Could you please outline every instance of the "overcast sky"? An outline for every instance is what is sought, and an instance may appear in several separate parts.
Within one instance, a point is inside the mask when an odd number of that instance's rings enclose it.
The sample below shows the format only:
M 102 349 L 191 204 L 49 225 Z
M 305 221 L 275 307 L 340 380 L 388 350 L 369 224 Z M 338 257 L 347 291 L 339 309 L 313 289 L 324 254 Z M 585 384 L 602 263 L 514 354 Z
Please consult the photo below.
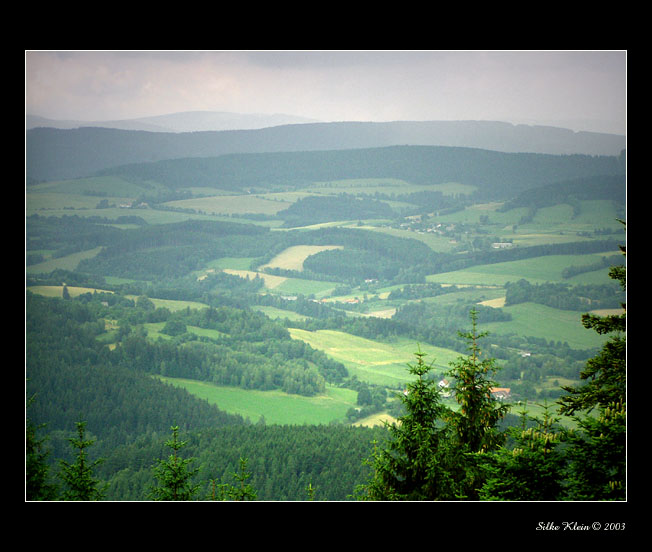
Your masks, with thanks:
M 25 113 L 56 119 L 91 121 L 126 119 L 197 110 L 294 115 L 327 121 L 456 120 L 489 120 L 562 126 L 579 130 L 626 133 L 626 51 L 225 51 L 87 52 L 25 51 Z

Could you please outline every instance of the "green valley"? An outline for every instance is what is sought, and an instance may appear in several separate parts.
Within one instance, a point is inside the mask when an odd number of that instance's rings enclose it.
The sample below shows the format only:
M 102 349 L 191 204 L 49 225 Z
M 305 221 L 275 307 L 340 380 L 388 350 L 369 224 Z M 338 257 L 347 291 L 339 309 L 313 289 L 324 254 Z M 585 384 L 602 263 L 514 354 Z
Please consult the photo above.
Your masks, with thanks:
M 26 189 L 27 389 L 37 399 L 28 411 L 37 423 L 48 423 L 56 455 L 64 455 L 64 434 L 82 413 L 98 442 L 98 453 L 111 457 L 102 473 L 110 482 L 109 499 L 137 500 L 147 475 L 131 461 L 176 423 L 189 432 L 213 432 L 237 425 L 247 436 L 268 427 L 314 426 L 317 433 L 347 427 L 346 439 L 368 447 L 373 424 L 402 415 L 397 397 L 415 380 L 408 368 L 421 350 L 436 382 L 450 380 L 451 365 L 469 351 L 460 333 L 470 330 L 470 312 L 477 313 L 478 330 L 490 332 L 483 340 L 482 355 L 497 360 L 497 387 L 508 390 L 510 404 L 529 406 L 534 414 L 563 395 L 563 387 L 579 384 L 581 370 L 609 339 L 582 326 L 583 313 L 621 312 L 626 295 L 609 276 L 610 266 L 623 264 L 625 204 L 624 157 L 508 154 L 470 149 L 408 146 L 325 152 L 231 155 L 199 159 L 172 159 L 112 167 L 72 180 L 30 181 Z M 224 429 L 231 457 L 215 462 L 192 436 L 192 450 L 221 477 L 235 463 L 235 430 Z M 265 499 L 302 500 L 303 487 L 273 491 L 271 481 Z M 367 474 L 356 470 L 348 488 L 328 497 L 344 501 Z M 326 485 L 338 478 L 331 464 L 312 474 Z M 264 460 L 251 457 L 257 485 L 264 485 Z M 506 422 L 518 424 L 515 407 Z

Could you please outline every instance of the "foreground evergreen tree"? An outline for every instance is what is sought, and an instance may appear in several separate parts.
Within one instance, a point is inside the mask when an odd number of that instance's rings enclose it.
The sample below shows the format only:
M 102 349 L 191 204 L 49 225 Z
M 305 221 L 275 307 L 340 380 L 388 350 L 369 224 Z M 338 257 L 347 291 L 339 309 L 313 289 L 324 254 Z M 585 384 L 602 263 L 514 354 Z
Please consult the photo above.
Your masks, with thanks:
M 81 501 L 95 501 L 103 499 L 106 485 L 100 487 L 100 480 L 93 478 L 93 471 L 95 467 L 103 461 L 103 459 L 99 459 L 92 462 L 88 461 L 86 449 L 96 441 L 85 439 L 85 430 L 86 422 L 82 421 L 76 423 L 77 431 L 77 438 L 72 438 L 68 439 L 72 446 L 78 451 L 76 460 L 72 464 L 60 459 L 62 469 L 60 476 L 67 488 L 63 494 L 64 500 Z
M 234 472 L 233 476 L 237 483 L 236 485 L 232 485 L 223 483 L 218 483 L 213 479 L 210 480 L 210 487 L 211 489 L 210 500 L 235 501 L 251 501 L 256 500 L 257 494 L 253 487 L 246 481 L 252 476 L 247 467 L 247 460 L 240 457 L 240 472 Z
M 569 439 L 570 446 L 567 454 L 569 462 L 567 478 L 567 498 L 571 500 L 626 500 L 626 410 L 624 402 L 615 402 L 600 408 L 598 417 L 589 416 L 576 418 L 580 426 L 580 431 L 571 432 Z
M 470 314 L 472 325 L 471 332 L 459 332 L 460 336 L 468 340 L 470 355 L 459 359 L 451 363 L 452 367 L 448 374 L 455 382 L 455 398 L 460 407 L 458 411 L 452 412 L 448 420 L 452 430 L 453 448 L 457 455 L 455 479 L 458 483 L 458 497 L 462 499 L 478 499 L 478 491 L 483 482 L 482 471 L 479 467 L 480 458 L 476 456 L 495 450 L 505 443 L 505 434 L 499 430 L 498 425 L 510 408 L 507 404 L 503 404 L 493 397 L 492 390 L 498 385 L 492 378 L 498 369 L 495 365 L 495 360 L 491 358 L 480 359 L 482 353 L 479 346 L 479 340 L 486 335 L 477 331 L 477 313 L 473 309 Z
M 160 485 L 151 487 L 150 492 L 150 498 L 161 501 L 187 501 L 192 499 L 199 486 L 192 483 L 192 478 L 200 469 L 190 469 L 189 466 L 195 458 L 183 459 L 178 456 L 178 451 L 184 447 L 188 442 L 178 440 L 178 426 L 172 426 L 172 438 L 166 441 L 165 445 L 172 449 L 172 453 L 167 460 L 159 459 L 153 469 L 154 475 Z
M 442 421 L 448 414 L 448 409 L 441 403 L 439 387 L 433 378 L 428 377 L 431 366 L 426 365 L 424 361 L 425 354 L 420 351 L 415 354 L 417 358 L 417 365 L 408 365 L 409 373 L 417 377 L 408 386 L 401 398 L 406 414 L 398 418 L 398 422 L 393 424 L 386 423 L 390 436 L 387 448 L 379 451 L 375 449 L 371 460 L 367 461 L 374 470 L 370 482 L 356 489 L 356 497 L 363 500 L 433 500 L 454 498 L 452 481 L 449 474 L 448 430 Z
M 46 460 L 49 452 L 44 449 L 45 438 L 38 438 L 37 434 L 38 428 L 28 416 L 26 419 L 26 451 L 25 468 L 26 474 L 25 495 L 26 501 L 55 500 L 57 496 L 57 488 L 49 479 L 49 467 Z M 28 404 L 31 404 L 32 400 L 31 398 Z
M 563 387 L 569 394 L 559 400 L 561 414 L 575 415 L 581 431 L 573 432 L 570 438 L 568 480 L 568 498 L 576 500 L 624 500 L 626 496 L 626 331 L 626 305 L 622 304 L 623 314 L 602 317 L 588 314 L 583 315 L 582 320 L 584 326 L 601 334 L 615 333 L 605 344 L 598 355 L 588 361 L 585 369 L 579 377 L 586 382 L 578 387 Z M 613 266 L 608 273 L 612 279 L 618 280 L 624 292 L 626 288 L 626 266 Z M 620 249 L 625 256 L 625 246 Z
M 522 422 L 520 427 L 512 427 L 508 431 L 515 443 L 510 448 L 502 447 L 485 455 L 480 465 L 486 479 L 478 494 L 481 500 L 507 500 L 552 501 L 562 499 L 564 491 L 563 481 L 566 462 L 559 446 L 567 432 L 558 425 L 559 418 L 552 418 L 546 404 L 543 419 L 529 417 L 526 411 L 521 412 Z M 528 421 L 534 421 L 536 425 L 528 427 Z

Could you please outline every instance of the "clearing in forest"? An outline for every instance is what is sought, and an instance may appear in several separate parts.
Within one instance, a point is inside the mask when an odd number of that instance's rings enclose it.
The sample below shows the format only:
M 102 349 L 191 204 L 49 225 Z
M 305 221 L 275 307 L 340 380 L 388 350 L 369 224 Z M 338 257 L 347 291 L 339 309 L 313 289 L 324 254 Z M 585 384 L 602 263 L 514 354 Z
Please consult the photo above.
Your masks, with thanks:
M 261 269 L 268 268 L 277 268 L 300 271 L 303 270 L 303 263 L 308 257 L 315 254 L 326 250 L 337 249 L 342 249 L 344 246 L 332 245 L 321 246 L 313 245 L 300 245 L 287 248 L 275 257 L 267 264 L 259 268 Z

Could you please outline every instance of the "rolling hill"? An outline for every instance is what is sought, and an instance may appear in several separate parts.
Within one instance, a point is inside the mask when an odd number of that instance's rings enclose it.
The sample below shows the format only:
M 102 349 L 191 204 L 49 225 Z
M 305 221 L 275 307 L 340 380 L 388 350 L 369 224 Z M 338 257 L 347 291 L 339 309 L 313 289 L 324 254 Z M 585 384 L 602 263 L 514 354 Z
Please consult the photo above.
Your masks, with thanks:
M 617 156 L 626 146 L 625 136 L 573 131 L 566 129 L 483 121 L 433 121 L 419 122 L 397 121 L 384 123 L 364 122 L 310 123 L 275 126 L 261 129 L 171 133 L 91 127 L 64 129 L 38 127 L 26 131 L 26 167 L 28 183 L 48 181 L 88 176 L 101 170 L 127 164 L 159 161 L 169 159 L 193 157 L 213 157 L 227 154 L 339 150 L 408 145 L 464 147 L 506 152 L 520 152 L 563 155 Z

